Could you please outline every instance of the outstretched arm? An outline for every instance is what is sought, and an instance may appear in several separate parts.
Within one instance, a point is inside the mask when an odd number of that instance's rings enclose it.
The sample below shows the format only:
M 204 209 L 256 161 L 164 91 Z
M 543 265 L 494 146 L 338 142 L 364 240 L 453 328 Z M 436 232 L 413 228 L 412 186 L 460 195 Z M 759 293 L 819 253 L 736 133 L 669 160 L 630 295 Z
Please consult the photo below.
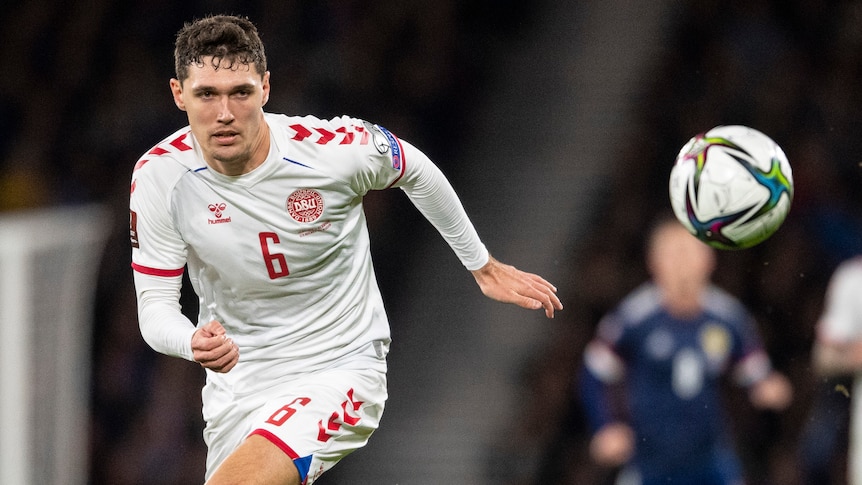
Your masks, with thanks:
M 477 234 L 452 186 L 439 169 L 420 150 L 403 141 L 405 153 L 405 176 L 395 185 L 401 188 L 419 210 L 436 228 L 454 251 L 464 266 L 471 271 L 484 294 L 497 301 L 515 304 L 528 309 L 544 308 L 547 318 L 553 318 L 555 310 L 561 310 L 562 306 L 553 285 L 538 275 L 524 272 L 510 265 L 504 264 L 491 257 Z
M 556 294 L 557 288 L 540 276 L 519 270 L 513 266 L 502 263 L 489 255 L 487 264 L 471 272 L 483 293 L 490 298 L 505 303 L 512 303 L 527 309 L 537 309 L 544 308 L 545 314 L 548 318 L 553 318 L 555 310 L 562 310 L 563 306 Z

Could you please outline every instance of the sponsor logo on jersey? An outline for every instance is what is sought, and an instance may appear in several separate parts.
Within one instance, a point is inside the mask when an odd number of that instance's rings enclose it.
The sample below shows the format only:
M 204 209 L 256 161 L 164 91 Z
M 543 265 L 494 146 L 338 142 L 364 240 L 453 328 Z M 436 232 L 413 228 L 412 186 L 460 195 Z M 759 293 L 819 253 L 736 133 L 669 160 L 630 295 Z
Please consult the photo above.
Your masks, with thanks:
M 315 221 L 323 214 L 324 206 L 324 202 L 323 198 L 319 192 L 313 189 L 297 189 L 287 197 L 286 208 L 291 217 L 298 222 L 306 223 Z
M 208 224 L 216 224 L 227 223 L 231 222 L 231 217 L 224 217 L 224 212 L 227 208 L 226 203 L 220 202 L 218 203 L 213 203 L 208 205 L 208 209 L 215 217 L 215 219 L 208 219 Z

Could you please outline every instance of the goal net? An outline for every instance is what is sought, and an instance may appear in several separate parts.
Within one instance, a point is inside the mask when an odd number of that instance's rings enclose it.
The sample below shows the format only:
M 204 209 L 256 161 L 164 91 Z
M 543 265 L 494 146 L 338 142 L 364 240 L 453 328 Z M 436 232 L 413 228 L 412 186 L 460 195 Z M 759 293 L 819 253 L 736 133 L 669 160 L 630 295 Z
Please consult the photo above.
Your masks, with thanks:
M 91 330 L 96 279 L 103 248 L 110 226 L 108 210 L 98 205 L 79 206 L 0 213 L 0 337 L 3 343 L 0 353 L 0 484 L 84 484 L 87 480 L 87 457 Z

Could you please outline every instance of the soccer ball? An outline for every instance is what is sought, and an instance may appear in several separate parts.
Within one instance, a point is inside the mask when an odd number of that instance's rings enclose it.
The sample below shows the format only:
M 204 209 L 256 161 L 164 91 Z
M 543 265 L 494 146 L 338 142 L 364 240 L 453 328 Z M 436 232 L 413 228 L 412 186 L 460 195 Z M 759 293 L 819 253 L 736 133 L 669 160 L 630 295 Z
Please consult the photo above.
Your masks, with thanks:
M 744 249 L 759 244 L 771 236 L 780 226 L 788 214 L 793 196 L 793 182 L 791 168 L 785 154 L 778 144 L 762 132 L 746 126 L 719 126 L 692 138 L 680 150 L 670 174 L 669 187 L 670 202 L 675 216 L 695 236 L 709 245 L 721 249 Z

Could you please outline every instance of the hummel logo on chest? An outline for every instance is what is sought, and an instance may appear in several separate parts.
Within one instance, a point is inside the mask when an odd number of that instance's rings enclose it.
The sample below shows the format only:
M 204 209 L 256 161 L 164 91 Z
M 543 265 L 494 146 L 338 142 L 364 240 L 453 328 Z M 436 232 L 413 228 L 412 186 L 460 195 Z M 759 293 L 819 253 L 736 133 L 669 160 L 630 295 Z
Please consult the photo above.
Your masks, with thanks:
M 215 219 L 207 219 L 208 224 L 216 224 L 227 223 L 231 222 L 231 217 L 224 217 L 224 213 L 227 207 L 226 203 L 220 202 L 219 203 L 209 204 L 208 207 L 209 211 L 215 216 Z

